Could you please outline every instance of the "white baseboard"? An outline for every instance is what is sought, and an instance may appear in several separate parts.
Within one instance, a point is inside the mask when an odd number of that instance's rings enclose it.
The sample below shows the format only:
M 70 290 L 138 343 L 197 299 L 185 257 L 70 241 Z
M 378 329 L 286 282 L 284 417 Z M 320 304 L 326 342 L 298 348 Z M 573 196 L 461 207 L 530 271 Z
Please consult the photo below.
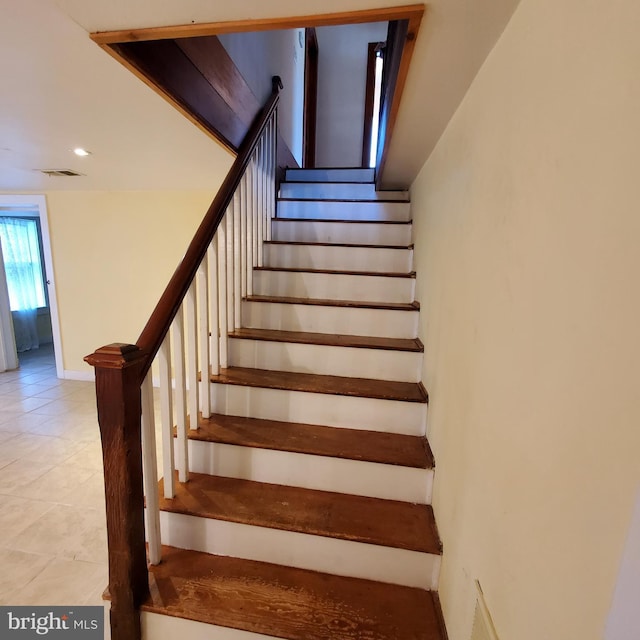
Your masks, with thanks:
M 95 380 L 95 375 L 94 371 L 83 371 L 67 370 L 63 370 L 63 378 L 67 380 L 85 381 L 94 382 Z

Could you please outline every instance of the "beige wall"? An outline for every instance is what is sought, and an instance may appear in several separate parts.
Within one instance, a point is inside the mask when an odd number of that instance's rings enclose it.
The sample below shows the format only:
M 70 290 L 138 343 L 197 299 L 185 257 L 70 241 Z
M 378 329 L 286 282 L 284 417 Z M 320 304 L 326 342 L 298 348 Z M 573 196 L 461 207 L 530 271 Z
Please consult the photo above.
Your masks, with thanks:
M 419 299 L 423 308 L 421 334 L 426 346 L 425 383 L 430 392 L 429 436 L 437 461 L 434 508 L 445 547 L 440 592 L 451 640 L 469 639 L 474 601 L 474 578 L 480 580 L 500 638 L 507 640 L 601 640 L 611 604 L 640 475 L 640 415 L 638 364 L 640 360 L 640 297 L 638 293 L 640 218 L 640 66 L 640 2 L 617 0 L 606 4 L 576 0 L 523 0 L 413 186 Z
M 317 28 L 318 50 L 318 86 L 316 146 L 316 167 L 362 167 L 363 135 L 367 71 L 369 43 L 386 41 L 388 22 L 372 23 L 344 25 Z
M 47 202 L 65 370 L 90 372 L 91 368 L 83 362 L 83 357 L 100 346 L 112 342 L 135 342 L 154 306 L 185 251 L 215 193 L 206 191 L 156 191 L 152 192 L 49 192 Z
M 278 107 L 278 128 L 283 140 L 300 166 L 302 165 L 302 146 L 304 83 L 304 45 L 300 44 L 299 32 L 302 34 L 302 43 L 304 43 L 304 29 L 280 30 L 219 34 L 219 39 L 261 105 L 267 101 L 272 92 L 272 77 L 276 75 L 280 76 L 283 84 Z

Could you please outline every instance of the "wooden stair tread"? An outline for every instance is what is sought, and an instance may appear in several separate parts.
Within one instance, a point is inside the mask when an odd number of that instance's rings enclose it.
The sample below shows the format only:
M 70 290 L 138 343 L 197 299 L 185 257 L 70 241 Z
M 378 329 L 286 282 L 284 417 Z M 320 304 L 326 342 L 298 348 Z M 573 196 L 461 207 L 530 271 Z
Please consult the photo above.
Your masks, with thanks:
M 367 336 L 356 336 L 337 334 L 330 334 L 251 328 L 240 328 L 229 334 L 230 338 L 246 339 L 319 345 L 377 349 L 399 351 L 424 352 L 424 347 L 421 341 L 417 338 L 408 339 Z
M 336 300 L 330 299 L 303 298 L 282 296 L 251 295 L 246 298 L 247 301 L 289 304 L 296 304 L 343 307 L 391 310 L 416 311 L 420 309 L 420 304 L 416 301 L 409 303 L 392 303 L 361 301 Z
M 331 185 L 333 184 L 344 185 L 356 185 L 367 184 L 374 185 L 375 181 L 333 181 L 329 180 L 323 181 L 292 181 L 284 180 L 279 184 L 284 185 L 296 185 L 303 184 L 318 185 L 327 184 Z M 406 191 L 406 189 L 380 189 L 376 191 L 383 193 L 390 191 Z M 296 171 L 296 168 L 288 168 L 288 171 Z
M 271 219 L 276 222 L 280 221 L 287 222 L 307 222 L 332 223 L 355 224 L 372 224 L 395 225 L 408 225 L 412 224 L 412 220 L 403 221 L 391 220 L 365 219 L 343 219 L 321 218 L 297 218 L 276 216 Z
M 239 367 L 230 367 L 220 370 L 220 375 L 211 375 L 211 381 L 217 383 L 286 390 L 347 396 L 363 397 L 390 400 L 424 403 L 428 402 L 428 394 L 421 383 L 401 382 L 381 380 L 267 370 Z
M 435 468 L 434 459 L 426 438 L 419 436 L 287 422 L 218 414 L 213 414 L 208 418 L 199 417 L 198 430 L 189 430 L 188 437 L 193 440 L 296 453 L 423 469 Z
M 358 204 L 401 203 L 409 205 L 411 201 L 404 199 L 382 199 L 356 197 L 352 198 L 342 198 L 300 197 L 278 197 L 277 202 L 341 202 L 347 204 Z M 341 183 L 345 185 L 350 183 Z
M 267 271 L 274 272 L 276 271 L 292 273 L 309 273 L 324 274 L 347 275 L 370 276 L 375 276 L 397 278 L 406 278 L 415 279 L 416 275 L 415 271 L 409 272 L 381 272 L 365 271 L 343 270 L 320 269 L 306 268 L 280 267 L 275 267 L 263 266 L 261 267 L 255 267 L 253 271 Z
M 299 241 L 273 240 L 263 242 L 267 245 L 283 245 L 306 246 L 321 246 L 351 248 L 374 249 L 393 249 L 406 250 L 415 248 L 413 244 L 405 245 L 366 244 L 338 243 Z
M 437 597 L 434 593 L 415 588 L 405 587 L 352 578 L 347 578 L 254 561 L 212 555 L 164 546 L 162 564 L 150 567 L 150 597 L 142 606 L 143 610 L 294 640 L 444 640 Z
M 160 510 L 262 527 L 365 543 L 432 554 L 441 554 L 441 548 L 431 506 L 296 487 L 258 482 L 250 480 L 208 475 L 191 472 L 187 483 L 178 482 L 176 473 L 175 496 L 172 500 L 163 497 L 163 480 L 160 481 Z

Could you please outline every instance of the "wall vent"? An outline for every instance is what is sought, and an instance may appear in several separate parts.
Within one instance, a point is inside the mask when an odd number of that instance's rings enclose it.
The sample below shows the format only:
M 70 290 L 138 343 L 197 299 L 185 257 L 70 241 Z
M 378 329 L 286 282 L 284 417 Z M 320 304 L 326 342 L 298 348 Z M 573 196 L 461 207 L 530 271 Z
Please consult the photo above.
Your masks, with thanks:
M 47 170 L 38 170 L 42 173 L 50 177 L 73 177 L 85 175 L 78 172 L 72 170 L 66 169 L 49 169 Z
M 499 640 L 490 614 L 486 604 L 482 590 L 479 581 L 476 580 L 476 586 L 478 591 L 472 631 L 470 640 Z

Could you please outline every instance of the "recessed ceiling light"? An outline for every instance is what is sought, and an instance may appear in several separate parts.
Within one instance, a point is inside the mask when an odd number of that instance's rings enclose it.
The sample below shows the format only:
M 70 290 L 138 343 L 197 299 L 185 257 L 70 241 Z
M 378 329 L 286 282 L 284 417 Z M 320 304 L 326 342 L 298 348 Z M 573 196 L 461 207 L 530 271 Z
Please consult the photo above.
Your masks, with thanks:
M 75 148 L 73 151 L 76 155 L 84 157 L 85 156 L 87 156 L 91 154 L 92 153 L 82 148 Z

